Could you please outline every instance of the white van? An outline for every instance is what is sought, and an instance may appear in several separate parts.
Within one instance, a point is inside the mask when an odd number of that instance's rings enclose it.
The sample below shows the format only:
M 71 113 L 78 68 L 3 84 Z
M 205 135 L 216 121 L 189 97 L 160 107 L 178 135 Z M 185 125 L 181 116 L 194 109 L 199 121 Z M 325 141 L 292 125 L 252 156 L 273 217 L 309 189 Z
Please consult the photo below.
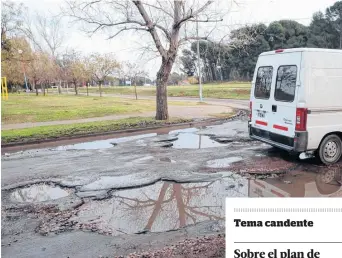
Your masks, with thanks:
M 328 165 L 338 162 L 342 154 L 342 50 L 303 48 L 281 49 L 262 53 L 258 59 L 252 83 L 250 102 L 250 108 L 249 133 L 251 138 L 258 140 L 291 152 L 302 153 L 318 156 L 324 164 Z

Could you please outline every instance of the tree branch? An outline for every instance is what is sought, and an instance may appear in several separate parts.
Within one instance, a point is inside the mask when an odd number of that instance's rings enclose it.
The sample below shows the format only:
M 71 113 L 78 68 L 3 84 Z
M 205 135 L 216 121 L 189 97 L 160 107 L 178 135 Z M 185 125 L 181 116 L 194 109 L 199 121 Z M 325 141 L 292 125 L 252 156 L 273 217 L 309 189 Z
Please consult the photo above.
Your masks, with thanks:
M 203 20 L 190 19 L 187 21 L 196 22 L 206 23 L 213 22 L 220 22 L 224 20 L 222 18 L 220 19 L 213 20 L 209 19 Z
M 107 40 L 112 39 L 121 33 L 121 32 L 130 30 L 134 30 L 138 31 L 139 30 L 148 31 L 148 29 L 144 28 L 137 28 L 135 27 L 129 28 L 126 27 L 121 29 L 113 35 L 107 38 Z
M 201 7 L 197 10 L 193 12 L 191 8 L 190 10 L 191 11 L 176 24 L 173 26 L 179 26 L 177 27 L 181 26 L 181 24 L 195 17 L 200 13 L 205 10 L 208 6 L 214 2 L 213 0 L 210 0 L 208 1 Z
M 158 34 L 153 23 L 152 22 L 145 9 L 141 1 L 133 1 L 133 2 L 136 6 L 139 12 L 143 18 L 146 23 L 146 27 L 147 26 L 152 37 L 160 54 L 164 57 L 166 57 L 166 51 L 162 45 Z

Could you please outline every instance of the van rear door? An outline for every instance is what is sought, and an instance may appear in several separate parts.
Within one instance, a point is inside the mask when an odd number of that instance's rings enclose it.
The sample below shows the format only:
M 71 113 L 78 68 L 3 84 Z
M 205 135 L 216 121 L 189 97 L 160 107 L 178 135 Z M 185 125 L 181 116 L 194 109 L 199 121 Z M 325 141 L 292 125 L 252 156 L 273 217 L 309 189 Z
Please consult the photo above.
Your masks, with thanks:
M 251 93 L 252 112 L 251 125 L 256 128 L 272 133 L 272 140 L 289 146 L 293 146 L 293 142 L 289 138 L 294 138 L 295 134 L 296 116 L 296 97 L 297 85 L 299 81 L 299 75 L 301 60 L 301 52 L 292 52 L 286 53 L 286 49 L 284 52 L 277 52 L 259 57 L 257 64 L 252 87 L 255 91 Z
M 257 63 L 255 72 L 252 84 L 251 101 L 251 108 L 252 114 L 251 121 L 251 125 L 255 128 L 263 130 L 270 132 L 272 131 L 272 104 L 273 102 L 271 94 L 273 82 L 274 72 L 274 68 L 277 64 L 273 55 L 268 55 L 264 56 L 260 56 Z
M 276 67 L 271 100 L 272 98 L 272 132 L 279 135 L 291 138 L 295 138 L 296 123 L 297 93 L 300 80 L 301 56 L 301 52 L 294 52 L 286 53 L 275 54 L 278 64 Z M 293 142 L 287 142 L 286 138 L 283 138 L 283 144 L 292 145 L 293 147 Z

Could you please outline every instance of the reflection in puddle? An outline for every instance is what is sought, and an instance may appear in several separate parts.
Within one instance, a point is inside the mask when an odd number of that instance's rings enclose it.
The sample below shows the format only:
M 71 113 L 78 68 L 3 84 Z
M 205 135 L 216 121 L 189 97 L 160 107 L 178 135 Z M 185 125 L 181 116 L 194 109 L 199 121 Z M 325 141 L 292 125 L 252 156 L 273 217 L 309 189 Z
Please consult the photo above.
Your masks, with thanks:
M 220 220 L 224 226 L 225 202 L 225 197 L 229 196 L 234 197 L 238 197 L 247 196 L 248 188 L 247 180 L 242 178 L 236 180 L 227 178 L 212 182 L 183 184 L 179 184 L 167 182 L 162 182 L 146 187 L 115 192 L 110 200 L 96 201 L 92 201 L 85 204 L 79 210 L 77 217 L 72 218 L 82 224 L 95 225 L 98 230 L 103 231 L 110 231 L 114 236 L 124 232 L 130 234 L 144 231 L 161 232 L 175 229 L 203 221 L 212 220 Z
M 194 134 L 195 133 L 180 133 L 177 140 L 173 142 L 173 144 L 172 148 L 179 149 L 197 149 L 215 147 L 224 146 L 224 144 L 219 143 L 211 139 L 207 136 Z
M 318 172 L 293 171 L 281 176 L 264 180 L 248 179 L 226 172 L 226 177 L 213 182 L 180 184 L 168 182 L 159 182 L 150 186 L 113 192 L 110 199 L 96 201 L 90 200 L 80 207 L 77 214 L 71 220 L 76 221 L 79 228 L 83 230 L 90 230 L 112 235 L 131 234 L 148 231 L 155 232 L 160 232 L 177 229 L 182 227 L 200 222 L 213 220 L 218 222 L 220 231 L 224 228 L 225 202 L 225 197 L 338 197 L 342 197 L 342 188 L 339 182 L 341 175 L 341 170 L 331 170 L 324 168 Z
M 251 180 L 249 184 L 249 197 L 342 197 L 342 193 L 341 176 L 342 172 L 341 168 L 329 168 L 325 167 L 320 169 L 316 172 L 292 171 L 281 177 L 275 178 L 269 178 L 265 180 Z
M 86 149 L 101 149 L 110 148 L 116 145 L 116 144 L 130 141 L 145 138 L 152 137 L 157 135 L 156 133 L 152 133 L 150 134 L 146 134 L 138 135 L 127 137 L 117 138 L 90 142 L 86 142 L 70 145 L 57 147 L 56 150 L 67 150 Z
M 183 129 L 175 130 L 169 132 L 170 135 L 175 135 L 176 133 L 176 135 L 180 133 L 194 133 L 199 131 L 199 129 L 195 128 L 187 128 Z
M 11 195 L 12 200 L 16 201 L 17 202 L 30 202 L 28 203 L 37 202 L 41 202 L 58 199 L 61 198 L 68 196 L 69 194 L 68 192 L 58 187 L 51 186 L 44 184 L 40 184 L 42 185 L 33 185 L 29 187 L 23 188 L 18 189 L 14 192 Z

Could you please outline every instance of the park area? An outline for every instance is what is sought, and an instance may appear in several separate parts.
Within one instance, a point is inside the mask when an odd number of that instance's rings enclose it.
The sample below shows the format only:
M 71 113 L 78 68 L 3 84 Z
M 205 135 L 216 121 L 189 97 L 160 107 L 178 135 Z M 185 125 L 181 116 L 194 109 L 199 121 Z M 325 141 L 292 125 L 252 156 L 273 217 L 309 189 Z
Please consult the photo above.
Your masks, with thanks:
M 233 109 L 228 102 L 210 103 L 205 100 L 199 103 L 198 96 L 198 85 L 190 86 L 168 86 L 170 119 L 166 121 L 158 121 L 154 119 L 155 111 L 155 86 L 137 87 L 138 100 L 135 100 L 134 87 L 104 87 L 102 97 L 98 95 L 98 88 L 89 87 L 89 96 L 87 96 L 85 89 L 79 90 L 77 97 L 70 87 L 66 93 L 64 88 L 61 95 L 56 89 L 50 89 L 44 97 L 41 93 L 37 96 L 33 93 L 16 93 L 10 94 L 8 100 L 2 102 L 2 144 L 42 141 L 72 136 L 111 132 L 127 129 L 175 124 L 194 121 L 194 119 L 206 119 L 211 118 L 223 119 L 229 117 L 233 114 Z M 240 83 L 224 83 L 226 84 L 203 85 L 204 98 L 216 98 L 247 99 L 250 89 L 248 84 Z M 183 97 L 194 97 L 192 98 L 181 98 Z
M 250 93 L 251 83 L 247 82 L 231 82 L 227 83 L 207 84 L 203 84 L 203 98 L 236 99 L 249 99 Z M 168 86 L 168 97 L 199 97 L 199 85 L 197 84 L 195 85 L 186 85 Z M 101 91 L 106 94 L 135 95 L 134 87 L 130 86 L 117 86 L 115 87 L 102 87 Z M 137 86 L 137 92 L 138 96 L 156 96 L 156 86 Z M 89 87 L 88 90 L 89 93 L 95 93 L 99 94 L 99 87 Z M 85 94 L 88 92 L 86 87 L 79 88 L 79 92 Z

